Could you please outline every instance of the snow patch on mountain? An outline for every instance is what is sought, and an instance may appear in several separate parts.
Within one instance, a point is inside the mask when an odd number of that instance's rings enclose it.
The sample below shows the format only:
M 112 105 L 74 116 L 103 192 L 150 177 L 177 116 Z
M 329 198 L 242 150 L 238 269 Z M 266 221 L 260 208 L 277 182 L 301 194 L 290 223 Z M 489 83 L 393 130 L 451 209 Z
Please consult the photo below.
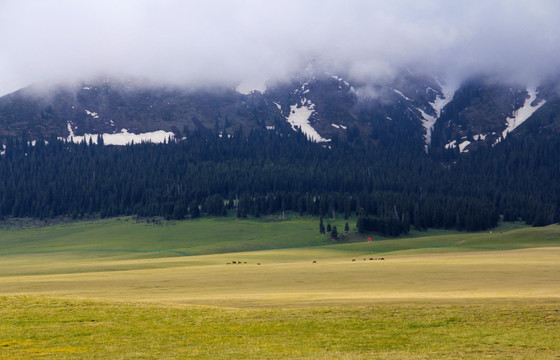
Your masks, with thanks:
M 526 99 L 522 107 L 514 111 L 513 116 L 506 119 L 506 123 L 507 127 L 502 133 L 502 137 L 505 139 L 507 135 L 518 127 L 530 117 L 543 105 L 547 102 L 543 99 L 534 105 L 532 105 L 535 100 L 537 96 L 537 92 L 535 88 L 528 88 L 527 91 L 530 97 Z
M 413 101 L 411 100 L 413 99 L 409 98 L 403 94 L 403 93 L 396 89 L 393 89 L 393 91 L 402 97 L 406 100 L 409 101 Z
M 350 86 L 349 82 L 338 76 L 334 75 L 335 76 L 331 76 L 331 78 L 339 82 L 338 88 L 341 89 L 342 89 L 342 85 L 347 86 L 345 87 L 350 87 L 351 91 L 355 92 L 355 90 Z
M 435 102 L 430 102 L 430 104 L 434 110 L 436 114 L 436 118 L 440 118 L 442 109 L 450 102 L 452 101 L 455 93 L 457 89 L 454 86 L 444 85 L 438 83 L 442 90 L 443 96 L 438 95 L 434 101 Z
M 95 119 L 98 119 L 99 117 L 98 113 L 87 110 L 85 110 L 86 114 L 91 116 Z
M 248 95 L 254 92 L 258 92 L 263 93 L 265 92 L 267 88 L 266 85 L 266 81 L 262 79 L 253 79 L 251 80 L 247 80 L 240 83 L 235 89 L 238 92 L 244 95 Z
M 452 149 L 456 147 L 456 140 L 452 140 L 452 141 L 445 145 L 444 148 L 447 149 Z
M 437 120 L 437 118 L 426 113 L 420 108 L 416 109 L 421 113 L 423 120 L 421 125 L 425 128 L 425 132 L 424 136 L 426 145 L 425 146 L 426 151 L 427 151 L 427 147 L 431 142 L 431 137 L 433 129 L 434 126 Z
M 126 145 L 134 143 L 150 142 L 151 143 L 161 143 L 174 138 L 174 134 L 172 132 L 168 132 L 161 130 L 139 134 L 129 133 L 127 129 L 122 129 L 120 133 L 111 134 L 109 133 L 105 133 L 101 134 L 105 145 Z M 61 140 L 65 140 L 69 142 L 78 143 L 86 142 L 87 143 L 91 142 L 97 144 L 98 142 L 99 134 L 85 134 L 82 136 L 76 136 L 74 133 L 70 122 L 67 123 L 67 128 L 69 132 L 69 136 L 66 139 L 62 138 L 58 138 Z
M 464 141 L 460 144 L 459 145 L 459 149 L 461 153 L 463 152 L 467 152 L 469 151 L 464 149 L 471 143 L 469 140 L 466 140 Z
M 471 144 L 471 141 L 467 140 L 462 141 L 459 145 L 457 145 L 457 141 L 455 139 L 444 146 L 445 149 L 453 149 L 458 147 L 460 152 L 462 153 L 464 152 L 468 152 L 468 150 L 466 150 L 466 147 Z
M 69 132 L 69 137 L 68 137 L 69 139 L 75 137 L 72 127 L 70 122 L 67 123 L 67 128 Z
M 442 110 L 453 98 L 456 88 L 454 87 L 442 85 L 438 83 L 442 90 L 443 95 L 438 94 L 433 102 L 429 102 L 429 104 L 435 112 L 436 116 L 430 115 L 428 114 L 420 108 L 416 109 L 421 113 L 423 119 L 422 124 L 425 129 L 424 140 L 425 138 L 425 149 L 427 153 L 428 147 L 431 142 L 431 137 L 433 129 L 437 120 L 441 115 Z M 392 89 L 407 100 L 411 100 L 403 94 L 397 90 Z M 425 91 L 436 91 L 430 87 L 429 87 Z
M 311 141 L 319 143 L 320 142 L 328 142 L 332 140 L 324 138 L 312 127 L 310 121 L 311 117 L 316 113 L 315 108 L 315 104 L 304 96 L 311 91 L 307 88 L 310 82 L 304 82 L 301 86 L 293 91 L 293 94 L 301 97 L 300 102 L 290 106 L 289 114 L 286 119 L 294 131 L 301 130 L 307 137 Z M 278 108 L 282 112 L 282 108 L 278 103 L 274 103 Z
M 331 139 L 326 139 L 321 136 L 311 125 L 309 121 L 310 117 L 315 113 L 315 105 L 309 99 L 303 98 L 300 104 L 296 104 L 291 106 L 289 115 L 286 119 L 291 125 L 293 130 L 297 131 L 298 127 L 311 141 L 318 142 L 327 142 Z

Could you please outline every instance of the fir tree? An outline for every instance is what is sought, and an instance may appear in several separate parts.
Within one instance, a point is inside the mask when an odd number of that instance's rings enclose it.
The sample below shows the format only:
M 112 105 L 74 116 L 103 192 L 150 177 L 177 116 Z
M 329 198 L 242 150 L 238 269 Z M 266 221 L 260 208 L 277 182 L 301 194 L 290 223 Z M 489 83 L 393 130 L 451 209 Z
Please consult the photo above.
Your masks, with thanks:
M 338 233 L 337 228 L 338 227 L 334 226 L 332 228 L 331 234 L 331 238 L 336 239 L 338 238 Z

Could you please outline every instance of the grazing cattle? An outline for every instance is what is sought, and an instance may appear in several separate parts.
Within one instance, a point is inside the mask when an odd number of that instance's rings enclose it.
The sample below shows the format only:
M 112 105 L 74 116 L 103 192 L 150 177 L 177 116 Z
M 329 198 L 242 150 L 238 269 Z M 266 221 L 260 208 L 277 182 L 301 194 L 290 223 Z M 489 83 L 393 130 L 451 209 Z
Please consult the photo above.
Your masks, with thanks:
M 373 258 L 369 258 L 370 261 L 375 259 Z
M 366 258 L 362 259 L 365 261 L 366 261 Z
M 234 264 L 238 263 L 236 261 L 232 261 L 233 265 Z
M 259 263 L 257 263 L 257 265 L 262 265 Z
M 383 256 L 380 260 L 384 260 Z
M 244 262 L 244 264 L 247 264 L 247 262 Z
M 316 260 L 315 260 L 311 263 L 316 263 Z
M 232 264 L 228 262 L 227 265 Z
M 355 262 L 356 260 L 357 259 L 352 259 L 352 262 Z

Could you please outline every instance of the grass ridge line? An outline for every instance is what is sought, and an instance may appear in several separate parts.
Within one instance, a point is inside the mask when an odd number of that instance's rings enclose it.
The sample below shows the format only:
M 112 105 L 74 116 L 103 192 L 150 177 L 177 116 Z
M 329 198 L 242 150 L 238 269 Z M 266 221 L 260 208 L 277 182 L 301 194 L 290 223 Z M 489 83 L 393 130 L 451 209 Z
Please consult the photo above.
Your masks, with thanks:
M 0 256 L 20 255 L 46 254 L 56 253 L 79 252 L 119 252 L 142 253 L 166 253 L 164 252 L 176 253 L 185 256 L 193 256 L 183 251 L 170 249 L 152 250 L 148 250 L 126 249 L 69 249 L 67 250 L 58 250 L 30 252 L 16 252 L 12 253 L 0 254 Z

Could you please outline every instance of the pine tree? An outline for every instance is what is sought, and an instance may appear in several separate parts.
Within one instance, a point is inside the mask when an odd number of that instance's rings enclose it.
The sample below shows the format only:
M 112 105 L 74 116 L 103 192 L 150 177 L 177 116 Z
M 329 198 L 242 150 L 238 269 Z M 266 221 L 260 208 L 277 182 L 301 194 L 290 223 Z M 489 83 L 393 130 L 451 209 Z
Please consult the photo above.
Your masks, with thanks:
M 194 200 L 190 203 L 189 207 L 189 211 L 192 219 L 196 219 L 196 218 L 200 217 L 200 211 L 198 203 Z
M 320 234 L 324 234 L 325 233 L 325 229 L 323 221 L 323 218 L 320 218 L 320 222 L 319 227 Z
M 334 226 L 332 228 L 331 234 L 331 238 L 336 239 L 338 238 L 338 233 L 337 228 L 338 227 Z

